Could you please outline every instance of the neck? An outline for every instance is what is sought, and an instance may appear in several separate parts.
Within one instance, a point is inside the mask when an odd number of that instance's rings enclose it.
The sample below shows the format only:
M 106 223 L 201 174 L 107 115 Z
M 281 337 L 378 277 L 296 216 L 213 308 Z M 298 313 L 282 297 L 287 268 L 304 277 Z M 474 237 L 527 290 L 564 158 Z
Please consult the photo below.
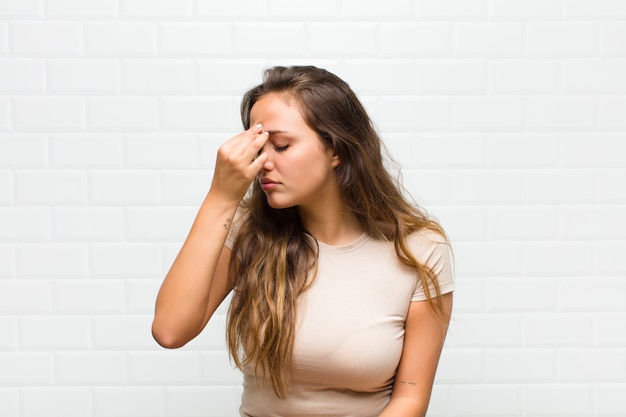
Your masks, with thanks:
M 314 238 L 321 242 L 332 245 L 338 245 L 347 244 L 358 238 L 364 232 L 362 227 L 352 212 L 343 204 L 331 205 L 333 204 L 312 210 L 308 210 L 302 207 L 298 207 L 299 214 L 304 227 Z

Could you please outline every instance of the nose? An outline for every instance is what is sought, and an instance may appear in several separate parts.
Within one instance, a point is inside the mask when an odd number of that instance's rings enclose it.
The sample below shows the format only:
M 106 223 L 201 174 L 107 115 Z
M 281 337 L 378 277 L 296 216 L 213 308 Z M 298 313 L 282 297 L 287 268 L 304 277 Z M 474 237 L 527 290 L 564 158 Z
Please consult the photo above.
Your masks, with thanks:
M 267 158 L 267 159 L 263 165 L 262 169 L 266 171 L 270 171 L 270 170 L 274 169 L 274 165 L 273 160 L 274 154 L 273 149 L 270 145 L 266 144 L 265 144 L 261 150 L 262 153 L 266 153 L 268 157 Z

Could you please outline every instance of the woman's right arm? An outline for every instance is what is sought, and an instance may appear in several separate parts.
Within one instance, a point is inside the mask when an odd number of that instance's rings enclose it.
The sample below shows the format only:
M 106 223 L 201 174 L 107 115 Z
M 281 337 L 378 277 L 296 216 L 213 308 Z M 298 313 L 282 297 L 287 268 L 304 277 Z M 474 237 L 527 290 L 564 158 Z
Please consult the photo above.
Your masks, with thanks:
M 268 138 L 266 133 L 261 134 L 262 127 L 255 126 L 231 139 L 220 147 L 218 152 L 213 180 L 209 191 L 199 210 L 188 236 L 165 278 L 157 296 L 152 332 L 155 339 L 162 347 L 173 348 L 181 347 L 198 335 L 231 289 L 228 283 L 228 266 L 232 252 L 224 246 L 231 223 L 238 205 L 250 185 L 264 164 L 267 157 L 264 153 L 259 154 Z

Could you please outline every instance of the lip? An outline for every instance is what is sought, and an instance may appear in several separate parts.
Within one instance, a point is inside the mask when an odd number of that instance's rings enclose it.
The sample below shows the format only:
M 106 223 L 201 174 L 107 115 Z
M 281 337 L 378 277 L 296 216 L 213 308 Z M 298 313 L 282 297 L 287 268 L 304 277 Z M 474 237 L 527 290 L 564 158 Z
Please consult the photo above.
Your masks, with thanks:
M 261 188 L 265 191 L 268 191 L 273 189 L 279 185 L 280 184 L 276 181 L 272 179 L 265 177 L 264 177 L 260 179 Z

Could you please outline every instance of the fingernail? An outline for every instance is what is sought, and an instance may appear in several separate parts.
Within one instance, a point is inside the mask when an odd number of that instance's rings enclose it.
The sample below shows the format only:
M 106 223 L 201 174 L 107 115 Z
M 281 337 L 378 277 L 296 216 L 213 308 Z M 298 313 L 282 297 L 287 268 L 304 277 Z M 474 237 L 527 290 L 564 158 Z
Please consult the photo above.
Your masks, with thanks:
M 256 130 L 261 130 L 262 128 L 262 124 L 258 123 L 260 124 L 256 124 L 256 126 L 254 126 L 258 129 Z

